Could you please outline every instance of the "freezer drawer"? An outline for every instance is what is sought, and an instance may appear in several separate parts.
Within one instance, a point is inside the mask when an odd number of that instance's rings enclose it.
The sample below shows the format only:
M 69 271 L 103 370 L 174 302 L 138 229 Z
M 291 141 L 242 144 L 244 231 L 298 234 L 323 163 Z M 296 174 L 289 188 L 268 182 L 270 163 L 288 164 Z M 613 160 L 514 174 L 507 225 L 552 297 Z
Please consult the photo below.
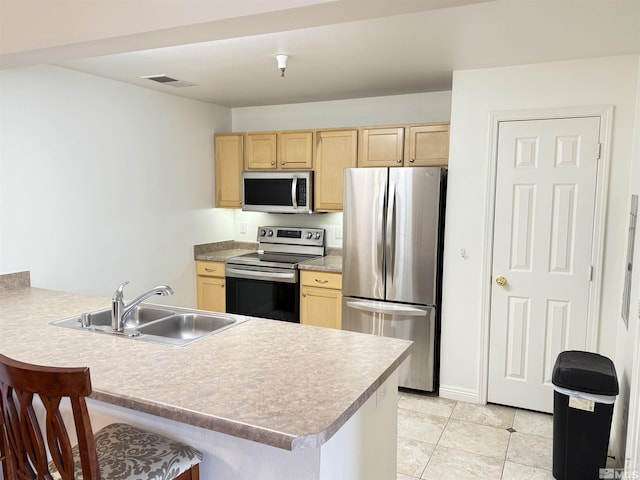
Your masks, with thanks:
M 435 332 L 436 310 L 435 306 L 419 306 L 360 299 L 351 297 L 343 297 L 342 318 L 342 329 L 346 330 L 402 339 L 410 340 L 414 342 L 410 355 L 401 366 L 399 370 L 399 386 L 424 391 L 434 391 L 435 387 L 434 376 L 435 354 Z

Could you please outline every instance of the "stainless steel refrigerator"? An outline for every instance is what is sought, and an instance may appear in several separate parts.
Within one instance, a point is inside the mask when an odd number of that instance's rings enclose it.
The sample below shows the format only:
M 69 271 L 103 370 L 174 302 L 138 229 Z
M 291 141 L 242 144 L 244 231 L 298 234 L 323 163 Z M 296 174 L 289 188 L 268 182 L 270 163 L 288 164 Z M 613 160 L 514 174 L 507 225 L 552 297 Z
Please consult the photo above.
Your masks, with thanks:
M 399 373 L 399 386 L 425 391 L 436 391 L 438 386 L 439 352 L 439 306 L 441 294 L 442 248 L 446 169 L 437 167 L 401 167 L 397 168 L 345 168 L 343 226 L 343 288 L 342 329 L 410 340 L 414 342 L 411 354 L 401 367 Z

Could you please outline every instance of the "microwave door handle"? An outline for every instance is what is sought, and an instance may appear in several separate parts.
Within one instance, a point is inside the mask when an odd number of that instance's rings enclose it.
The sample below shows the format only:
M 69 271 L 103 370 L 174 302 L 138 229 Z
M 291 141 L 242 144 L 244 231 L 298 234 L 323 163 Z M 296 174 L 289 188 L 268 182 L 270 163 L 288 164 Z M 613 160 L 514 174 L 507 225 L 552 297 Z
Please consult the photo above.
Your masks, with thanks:
M 291 197 L 292 201 L 292 205 L 295 209 L 296 208 L 298 207 L 297 202 L 297 183 L 298 179 L 295 175 L 292 180 Z

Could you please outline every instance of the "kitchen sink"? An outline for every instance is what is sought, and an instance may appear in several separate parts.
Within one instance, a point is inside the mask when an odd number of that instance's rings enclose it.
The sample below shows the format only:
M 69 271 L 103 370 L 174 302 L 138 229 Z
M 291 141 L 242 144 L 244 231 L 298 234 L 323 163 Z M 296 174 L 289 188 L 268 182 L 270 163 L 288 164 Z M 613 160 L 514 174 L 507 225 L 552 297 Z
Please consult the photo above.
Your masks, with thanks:
M 218 313 L 171 307 L 167 307 L 145 304 L 140 304 L 131 311 L 125 320 L 125 330 L 121 332 L 114 332 L 111 328 L 111 309 L 104 309 L 61 320 L 50 322 L 54 325 L 79 330 L 114 335 L 141 341 L 176 346 L 183 346 L 246 321 L 246 318 Z M 83 316 L 85 325 L 83 327 Z

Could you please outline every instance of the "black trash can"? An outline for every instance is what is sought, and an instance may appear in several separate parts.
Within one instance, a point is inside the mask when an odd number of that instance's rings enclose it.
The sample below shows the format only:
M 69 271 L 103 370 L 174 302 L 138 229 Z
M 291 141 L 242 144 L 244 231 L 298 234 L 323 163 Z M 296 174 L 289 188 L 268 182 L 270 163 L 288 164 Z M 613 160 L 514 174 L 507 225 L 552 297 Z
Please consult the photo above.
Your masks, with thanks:
M 599 480 L 600 467 L 605 469 L 614 403 L 619 389 L 614 363 L 608 358 L 594 353 L 579 351 L 566 351 L 559 354 L 553 369 L 552 380 L 554 387 L 553 450 L 553 476 L 558 480 Z

